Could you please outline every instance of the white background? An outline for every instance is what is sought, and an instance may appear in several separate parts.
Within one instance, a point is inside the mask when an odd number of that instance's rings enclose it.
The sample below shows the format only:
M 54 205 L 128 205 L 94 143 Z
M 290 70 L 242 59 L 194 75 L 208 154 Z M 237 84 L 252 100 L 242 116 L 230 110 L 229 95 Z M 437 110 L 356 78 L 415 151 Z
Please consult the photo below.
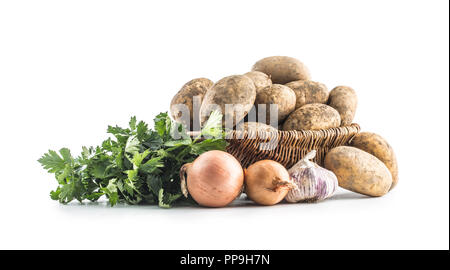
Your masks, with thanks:
M 2 149 L 0 153 L 0 249 L 80 249 L 84 248 L 121 249 L 426 249 L 449 249 L 449 102 L 449 70 L 448 1 L 217 1 L 15 1 L 0 1 L 0 109 Z M 203 76 L 215 80 L 228 75 L 246 73 L 257 59 L 273 55 L 288 55 L 300 59 L 310 68 L 313 79 L 324 83 L 330 88 L 342 84 L 352 86 L 359 95 L 359 106 L 355 121 L 366 131 L 376 132 L 385 137 L 396 150 L 400 171 L 400 184 L 389 194 L 380 198 L 369 198 L 342 190 L 333 199 L 317 204 L 278 205 L 273 207 L 237 206 L 219 209 L 187 208 L 159 209 L 153 206 L 120 206 L 111 208 L 102 203 L 61 205 L 49 199 L 49 190 L 56 188 L 56 180 L 42 169 L 36 160 L 49 149 L 68 147 L 78 154 L 82 145 L 96 145 L 106 138 L 107 124 L 125 125 L 131 115 L 150 122 L 156 114 L 167 109 L 172 97 L 187 80 Z

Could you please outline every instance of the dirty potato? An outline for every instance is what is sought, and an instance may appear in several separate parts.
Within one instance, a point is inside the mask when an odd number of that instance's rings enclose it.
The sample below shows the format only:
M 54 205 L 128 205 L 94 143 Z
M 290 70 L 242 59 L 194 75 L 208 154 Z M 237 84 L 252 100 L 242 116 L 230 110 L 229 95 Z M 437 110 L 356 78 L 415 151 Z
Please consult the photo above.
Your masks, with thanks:
M 200 110 L 201 123 L 203 124 L 208 118 L 212 111 L 219 109 L 224 116 L 223 123 L 225 126 L 225 121 L 229 121 L 233 126 L 244 118 L 253 106 L 256 96 L 256 88 L 254 83 L 249 77 L 242 75 L 233 75 L 221 79 L 212 86 L 207 92 L 204 97 Z
M 257 94 L 260 90 L 272 85 L 272 82 L 270 78 L 267 74 L 257 71 L 253 71 L 243 74 L 246 76 L 250 78 L 254 82 L 256 89 Z
M 255 105 L 266 104 L 266 123 L 270 123 L 270 105 L 273 104 L 278 106 L 278 114 L 277 121 L 281 122 L 291 113 L 295 110 L 296 97 L 294 91 L 288 87 L 280 84 L 274 84 L 267 87 L 260 91 L 256 96 Z M 258 110 L 260 108 L 258 105 Z
M 331 90 L 329 97 L 328 105 L 336 109 L 339 113 L 341 117 L 341 125 L 346 126 L 351 124 L 354 118 L 356 111 L 358 100 L 357 102 L 357 97 L 355 91 L 351 87 L 343 86 L 338 86 Z
M 194 116 L 198 119 L 199 111 L 203 98 L 208 89 L 213 85 L 212 81 L 206 78 L 196 78 L 186 83 L 182 87 L 173 98 L 170 105 L 170 112 L 173 119 L 178 122 L 189 126 L 192 131 Z M 189 110 L 184 113 L 189 113 L 189 115 L 183 115 L 183 108 Z M 194 105 L 194 97 L 198 98 L 197 99 L 195 107 Z
M 286 86 L 290 88 L 295 92 L 296 96 L 296 110 L 306 104 L 317 103 L 321 103 L 326 104 L 329 97 L 329 93 L 327 88 L 325 84 L 313 81 L 307 80 L 301 80 L 299 81 L 295 81 L 287 83 Z
M 255 138 L 250 136 L 251 133 L 252 135 L 253 136 L 257 136 L 257 138 L 266 139 L 271 138 L 275 138 L 278 136 L 277 131 L 279 131 L 275 128 L 269 125 L 263 124 L 265 123 L 255 122 L 245 122 L 240 124 L 236 127 L 237 132 L 238 131 L 247 131 L 248 133 L 248 138 Z
M 392 176 L 385 164 L 374 156 L 364 151 L 354 147 L 346 146 L 339 146 L 331 150 L 326 154 L 324 164 L 327 169 L 332 171 L 337 176 L 339 184 L 341 187 L 352 191 L 370 196 L 384 196 L 389 190 L 392 183 Z
M 296 59 L 291 57 L 283 56 L 273 56 L 271 57 L 267 57 L 260 60 L 255 63 L 252 68 L 252 71 L 259 71 L 269 75 L 271 79 L 274 84 L 285 84 L 292 81 L 303 80 L 310 80 L 310 74 L 308 69 L 303 63 Z
M 242 130 L 249 131 L 249 130 L 258 131 L 270 132 L 277 131 L 277 129 L 269 125 L 263 123 L 257 122 L 246 122 L 239 124 L 236 129 L 238 130 Z
M 283 125 L 283 130 L 315 130 L 332 128 L 340 126 L 340 117 L 338 112 L 330 106 L 323 104 L 315 103 L 311 103 L 303 106 L 291 113 L 286 120 Z
M 355 135 L 350 144 L 350 145 L 357 148 L 369 153 L 373 155 L 383 162 L 389 170 L 392 176 L 392 184 L 390 188 L 391 190 L 397 185 L 398 179 L 398 166 L 396 156 L 393 149 L 385 139 L 379 135 L 374 133 L 368 132 L 362 132 Z

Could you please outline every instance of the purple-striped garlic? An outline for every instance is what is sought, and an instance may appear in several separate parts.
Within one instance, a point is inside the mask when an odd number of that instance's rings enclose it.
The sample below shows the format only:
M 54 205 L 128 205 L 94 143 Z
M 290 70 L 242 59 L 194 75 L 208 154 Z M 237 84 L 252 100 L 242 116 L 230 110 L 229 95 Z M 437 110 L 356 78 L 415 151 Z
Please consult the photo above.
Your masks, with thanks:
M 336 175 L 332 172 L 319 166 L 310 160 L 314 158 L 316 154 L 315 150 L 310 152 L 301 160 L 288 170 L 292 181 L 297 185 L 297 187 L 289 191 L 285 198 L 286 201 L 294 203 L 297 202 L 314 202 L 323 200 L 332 196 L 338 188 L 338 181 Z

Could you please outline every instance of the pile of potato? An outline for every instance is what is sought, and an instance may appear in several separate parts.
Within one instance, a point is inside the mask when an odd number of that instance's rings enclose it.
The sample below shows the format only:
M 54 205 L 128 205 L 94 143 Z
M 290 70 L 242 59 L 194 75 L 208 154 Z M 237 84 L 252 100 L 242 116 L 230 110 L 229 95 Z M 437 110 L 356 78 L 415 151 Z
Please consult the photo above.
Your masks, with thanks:
M 351 88 L 346 86 L 337 86 L 329 92 L 326 86 L 319 82 L 311 81 L 309 71 L 303 63 L 294 58 L 283 56 L 266 57 L 255 63 L 251 71 L 242 75 L 234 75 L 223 78 L 215 83 L 205 78 L 194 79 L 185 84 L 172 100 L 171 107 L 172 118 L 183 122 L 181 113 L 174 105 L 181 104 L 188 106 L 190 113 L 190 125 L 192 128 L 195 117 L 199 117 L 201 124 L 205 121 L 212 110 L 219 106 L 222 112 L 228 113 L 228 117 L 238 123 L 245 118 L 254 105 L 266 104 L 266 124 L 269 124 L 270 112 L 268 105 L 273 104 L 278 105 L 278 117 L 279 128 L 283 130 L 319 130 L 348 125 L 352 123 L 357 105 L 357 99 L 355 91 Z M 226 104 L 240 104 L 234 111 L 228 112 L 224 109 Z M 198 106 L 193 103 L 194 96 L 200 98 Z M 267 129 L 262 122 L 257 127 Z M 196 106 L 200 110 L 193 110 Z
M 205 78 L 194 79 L 186 83 L 171 101 L 171 116 L 176 120 L 192 127 L 195 119 L 201 124 L 206 121 L 211 111 L 220 108 L 225 118 L 234 119 L 236 124 L 240 123 L 244 129 L 248 129 L 272 131 L 277 129 L 284 130 L 318 130 L 350 125 L 353 121 L 358 103 L 356 93 L 350 86 L 338 86 L 329 91 L 323 83 L 312 81 L 308 68 L 300 61 L 294 58 L 285 56 L 272 56 L 257 61 L 253 66 L 251 71 L 241 75 L 234 75 L 225 77 L 214 83 L 210 80 Z M 338 178 L 340 187 L 371 196 L 383 196 L 397 184 L 398 178 L 398 171 L 396 157 L 390 145 L 380 136 L 373 133 L 364 132 L 354 136 L 350 146 L 343 146 L 332 149 L 325 157 L 325 167 L 335 173 Z M 266 123 L 256 122 L 248 122 L 246 117 L 252 108 L 266 104 Z M 278 104 L 278 112 L 277 116 L 279 127 L 270 126 L 270 104 Z M 189 110 L 190 115 L 189 124 L 183 118 L 176 104 L 185 104 Z M 232 110 L 226 110 L 226 104 L 239 104 Z

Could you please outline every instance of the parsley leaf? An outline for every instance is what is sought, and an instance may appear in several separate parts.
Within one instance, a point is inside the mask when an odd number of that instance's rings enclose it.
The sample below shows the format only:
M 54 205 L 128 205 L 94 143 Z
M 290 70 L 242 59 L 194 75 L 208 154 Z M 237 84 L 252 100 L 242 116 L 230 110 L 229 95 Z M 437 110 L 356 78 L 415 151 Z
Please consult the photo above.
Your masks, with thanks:
M 222 114 L 218 111 L 213 111 L 210 116 L 209 118 L 204 125 L 201 131 L 201 135 L 210 138 L 221 138 L 223 134 L 222 123 Z
M 205 152 L 213 150 L 220 150 L 225 151 L 227 144 L 226 140 L 220 139 L 207 139 L 205 140 L 200 142 L 193 145 L 192 145 L 191 149 L 191 153 L 194 155 L 200 155 Z
M 70 150 L 66 148 L 62 148 L 59 152 L 60 152 L 61 156 L 55 151 L 51 150 L 49 150 L 49 152 L 45 154 L 38 160 L 46 170 L 50 173 L 56 173 L 62 171 L 66 166 L 68 164 L 72 161 L 71 160 Z

